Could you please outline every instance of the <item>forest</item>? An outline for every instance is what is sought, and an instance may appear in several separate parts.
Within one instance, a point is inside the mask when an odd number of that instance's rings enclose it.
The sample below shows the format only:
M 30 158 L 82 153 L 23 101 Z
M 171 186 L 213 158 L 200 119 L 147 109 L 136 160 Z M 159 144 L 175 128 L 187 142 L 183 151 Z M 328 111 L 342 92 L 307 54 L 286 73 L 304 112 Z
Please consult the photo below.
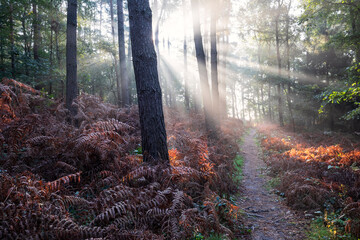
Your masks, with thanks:
M 100 0 L 0 0 L 0 239 L 173 239 L 206 240 L 234 239 L 315 240 L 360 239 L 360 0 Z

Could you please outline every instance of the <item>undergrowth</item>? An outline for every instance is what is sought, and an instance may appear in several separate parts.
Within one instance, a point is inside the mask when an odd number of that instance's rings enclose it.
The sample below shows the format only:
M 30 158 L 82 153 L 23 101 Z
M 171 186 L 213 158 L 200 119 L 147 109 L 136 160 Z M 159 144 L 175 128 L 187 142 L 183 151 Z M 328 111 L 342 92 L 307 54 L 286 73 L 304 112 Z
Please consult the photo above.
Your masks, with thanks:
M 277 191 L 281 196 L 285 196 L 287 204 L 295 209 L 309 212 L 315 214 L 322 213 L 322 217 L 314 222 L 309 237 L 312 239 L 349 239 L 349 233 L 356 238 L 360 238 L 360 172 L 357 170 L 360 165 L 360 154 L 359 141 L 355 139 L 352 141 L 339 135 L 332 138 L 324 134 L 315 132 L 311 133 L 293 134 L 265 126 L 258 128 L 263 135 L 261 142 L 266 162 L 271 168 L 271 174 L 276 180 L 276 187 Z M 315 238 L 319 235 L 323 235 L 325 238 Z
M 89 95 L 81 95 L 75 101 L 73 107 L 77 109 L 77 115 L 73 118 L 64 106 L 64 102 L 45 99 L 40 93 L 28 86 L 11 79 L 3 79 L 0 89 L 0 210 L 0 239 L 191 239 L 198 234 L 206 238 L 211 234 L 217 234 L 229 239 L 242 235 L 242 220 L 239 208 L 232 203 L 230 196 L 237 191 L 238 186 L 232 177 L 237 170 L 233 160 L 239 151 L 236 139 L 243 133 L 243 127 L 240 121 L 230 119 L 223 123 L 217 140 L 207 139 L 202 116 L 197 114 L 184 116 L 173 110 L 168 109 L 166 116 L 170 162 L 170 166 L 152 165 L 142 162 L 141 138 L 137 107 L 119 109 L 115 106 L 102 102 L 99 98 Z
M 240 184 L 243 178 L 243 174 L 244 158 L 242 155 L 236 155 L 235 160 L 234 158 L 234 163 L 235 171 L 233 175 L 233 179 L 236 183 Z

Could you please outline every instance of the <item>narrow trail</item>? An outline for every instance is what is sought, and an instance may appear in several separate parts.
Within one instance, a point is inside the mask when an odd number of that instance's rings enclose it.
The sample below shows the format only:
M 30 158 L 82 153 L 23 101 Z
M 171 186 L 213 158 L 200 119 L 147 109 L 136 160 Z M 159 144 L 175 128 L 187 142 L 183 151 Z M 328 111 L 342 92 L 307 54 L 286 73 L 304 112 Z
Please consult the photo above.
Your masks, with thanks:
M 266 165 L 260 157 L 260 152 L 255 142 L 256 130 L 252 128 L 249 133 L 245 136 L 242 148 L 244 159 L 244 168 L 243 172 L 244 176 L 243 184 L 244 188 L 243 196 L 240 200 L 240 206 L 245 212 L 246 218 L 245 223 L 252 231 L 251 235 L 247 239 L 256 240 L 288 240 L 306 239 L 305 234 L 305 220 L 299 217 L 291 210 L 281 202 L 280 197 L 270 192 L 266 189 L 266 185 L 269 179 L 265 174 Z

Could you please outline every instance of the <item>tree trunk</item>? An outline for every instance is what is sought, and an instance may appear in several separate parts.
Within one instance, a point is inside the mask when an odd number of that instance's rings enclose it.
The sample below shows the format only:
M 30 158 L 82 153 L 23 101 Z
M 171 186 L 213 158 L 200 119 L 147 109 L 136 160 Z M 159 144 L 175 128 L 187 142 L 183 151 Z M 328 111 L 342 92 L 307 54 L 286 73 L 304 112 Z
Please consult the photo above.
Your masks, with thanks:
M 128 83 L 129 83 L 129 92 L 128 90 L 129 105 L 132 105 L 133 101 L 132 92 L 133 86 L 134 80 L 133 82 L 134 76 L 133 78 L 134 74 L 132 59 L 132 51 L 130 35 L 129 33 L 128 48 L 127 64 L 127 68 L 129 71 L 130 76 L 131 76 Z
M 128 91 L 129 93 L 129 79 L 126 64 L 125 46 L 124 25 L 123 3 L 123 0 L 117 0 L 118 23 L 118 33 L 119 51 L 119 55 L 120 71 L 121 77 L 122 105 L 123 107 L 131 105 L 130 104 Z
M 52 77 L 53 73 L 53 30 L 51 27 L 50 32 L 50 71 L 49 88 L 49 94 L 52 94 L 52 81 L 53 75 Z
M 166 106 L 169 106 L 168 91 L 168 82 L 167 84 L 168 79 L 163 78 L 163 76 L 162 71 L 160 66 L 161 62 L 160 60 L 161 58 L 159 46 L 159 33 L 160 21 L 164 10 L 167 3 L 167 1 L 164 1 L 161 7 L 161 10 L 159 14 L 158 7 L 158 0 L 154 0 L 154 6 L 153 4 L 154 14 L 153 24 L 155 27 L 154 37 L 155 39 L 155 48 L 158 59 L 157 63 L 157 67 L 159 76 L 159 79 L 161 83 L 163 88 L 164 98 Z
M 133 0 L 128 2 L 130 25 L 130 32 L 132 47 L 133 62 L 134 68 L 138 100 L 142 140 L 142 147 L 144 155 L 144 162 L 169 164 L 169 159 L 165 126 L 162 103 L 162 95 L 158 77 L 157 60 L 152 38 L 152 15 L 148 0 Z
M 349 12 L 351 24 L 352 34 L 355 40 L 356 39 L 357 39 L 359 28 L 358 30 L 359 18 L 359 9 L 354 6 L 350 6 L 349 8 Z M 358 44 L 354 44 L 355 61 L 358 62 L 360 62 L 360 45 Z M 347 3 L 351 5 L 353 1 L 348 0 Z
M 56 56 L 58 68 L 59 66 L 61 69 L 61 58 L 59 46 L 59 37 L 60 25 L 58 20 L 56 20 L 54 24 L 55 24 L 54 28 L 55 36 L 55 40 Z
M 14 33 L 14 29 L 13 12 L 13 5 L 11 2 L 9 8 L 10 12 L 9 18 L 10 36 L 10 42 L 11 48 L 10 52 L 11 58 L 11 70 L 12 76 L 15 80 L 15 71 L 16 73 L 15 66 L 15 46 Z
M 76 109 L 72 107 L 72 101 L 76 98 L 78 90 L 77 83 L 77 51 L 76 40 L 77 18 L 77 0 L 68 0 L 67 19 L 67 27 L 66 56 L 66 106 L 73 116 L 76 114 Z
M 291 82 L 290 69 L 290 46 L 289 42 L 290 36 L 289 32 L 290 24 L 290 18 L 289 13 L 291 6 L 292 1 L 290 0 L 287 13 L 286 20 L 286 49 L 287 67 L 287 71 L 288 81 L 289 81 L 287 85 L 287 94 L 286 94 L 289 112 L 290 118 L 291 123 L 293 132 L 295 132 L 295 122 L 292 109 L 291 96 L 291 87 L 290 80 Z
M 4 60 L 5 56 L 4 49 L 4 38 L 2 34 L 0 34 L 0 71 L 1 75 L 3 75 L 5 71 Z M 2 27 L 0 27 L 0 30 L 2 30 Z
M 264 92 L 263 87 L 264 87 L 262 83 L 261 86 L 260 90 L 261 98 L 261 104 L 263 119 L 266 117 L 264 102 Z
M 236 115 L 235 118 L 240 119 L 239 115 L 239 111 L 237 98 L 236 91 L 236 83 L 234 83 L 234 89 L 233 87 L 234 91 L 233 89 L 234 94 L 235 108 Z
M 34 41 L 33 46 L 33 54 L 34 60 L 39 61 L 39 48 L 40 40 L 39 23 L 37 11 L 37 5 L 36 0 L 33 0 L 32 4 L 33 8 L 33 37 Z
M 121 92 L 121 87 L 120 76 L 119 72 L 117 56 L 116 51 L 113 52 L 113 53 L 115 68 L 116 84 L 118 97 L 117 95 L 117 102 L 118 106 L 122 106 L 121 97 L 122 99 Z M 113 46 L 116 50 L 115 35 L 115 24 L 114 17 L 113 4 L 113 0 L 111 0 L 109 1 L 110 7 L 111 24 L 112 36 Z
M 244 88 L 245 90 L 244 85 L 242 85 L 241 88 L 241 93 L 242 109 L 242 117 L 244 121 L 245 119 L 245 109 L 246 111 L 245 104 L 245 95 L 244 91 L 245 93 Z M 235 82 L 234 85 L 233 89 L 235 89 Z
M 99 21 L 100 29 L 100 38 L 102 35 L 102 14 L 103 8 L 102 10 L 103 4 L 103 0 L 100 0 L 100 23 Z
M 232 106 L 232 117 L 235 118 L 235 92 L 234 87 L 235 87 L 235 83 L 234 82 L 234 86 L 232 89 L 231 87 L 231 92 Z
M 280 49 L 280 45 L 279 20 L 280 14 L 279 12 L 277 16 L 276 17 L 275 24 L 275 28 L 276 46 L 277 57 L 278 69 L 278 77 L 281 78 L 281 60 Z M 278 98 L 278 109 L 279 119 L 279 123 L 281 127 L 284 126 L 283 114 L 282 103 L 281 88 L 281 84 L 279 83 L 277 84 Z M 278 11 L 280 11 L 280 7 L 279 5 Z
M 204 107 L 205 121 L 206 128 L 209 132 L 213 130 L 213 125 L 211 117 L 211 105 L 212 107 L 210 91 L 208 80 L 208 75 L 206 65 L 206 60 L 202 40 L 201 30 L 200 26 L 199 7 L 199 0 L 191 0 L 192 7 L 193 21 L 194 40 L 195 44 L 196 55 L 198 67 L 199 70 L 202 99 Z
M 23 15 L 21 20 L 22 22 L 22 27 L 24 42 L 24 53 L 26 61 L 25 59 L 24 63 L 25 75 L 28 76 L 29 76 L 28 60 L 29 60 L 30 51 L 28 43 L 28 38 L 26 30 L 26 16 L 28 13 L 28 9 L 24 8 L 24 10 Z
M 282 89 L 281 88 L 281 84 L 279 84 L 281 83 L 277 84 L 277 88 L 278 100 L 278 108 L 279 120 L 279 124 L 282 128 L 284 126 L 283 115 L 282 102 L 281 93 Z
M 182 1 L 183 7 L 183 13 L 184 29 L 183 52 L 184 50 L 184 94 L 185 108 L 188 112 L 190 110 L 189 95 L 188 77 L 188 73 L 187 54 L 187 35 L 186 28 L 187 30 L 186 21 L 187 16 L 185 0 Z
M 211 37 L 211 70 L 212 92 L 212 102 L 213 106 L 212 111 L 214 118 L 215 122 L 218 122 L 219 118 L 219 99 L 218 78 L 218 66 L 217 39 L 217 29 L 216 25 L 217 19 L 217 6 L 216 1 L 213 1 L 211 5 L 211 29 L 210 33 Z
M 227 77 L 227 73 L 226 69 L 227 65 L 227 59 L 229 39 L 228 35 L 227 34 L 223 36 L 222 45 L 223 45 L 222 50 L 223 56 L 222 61 L 223 65 L 222 63 L 223 72 L 219 80 L 219 106 L 220 116 L 226 118 L 227 118 L 227 109 L 226 94 L 227 94 L 226 90 L 227 84 L 226 85 Z
M 272 121 L 273 117 L 272 119 L 272 114 L 271 99 L 271 84 L 269 80 L 268 87 L 268 108 L 269 120 Z
M 257 106 L 258 110 L 257 108 L 258 112 L 258 117 L 257 119 L 259 123 L 261 120 L 261 113 L 260 98 L 260 91 L 257 87 L 256 92 Z

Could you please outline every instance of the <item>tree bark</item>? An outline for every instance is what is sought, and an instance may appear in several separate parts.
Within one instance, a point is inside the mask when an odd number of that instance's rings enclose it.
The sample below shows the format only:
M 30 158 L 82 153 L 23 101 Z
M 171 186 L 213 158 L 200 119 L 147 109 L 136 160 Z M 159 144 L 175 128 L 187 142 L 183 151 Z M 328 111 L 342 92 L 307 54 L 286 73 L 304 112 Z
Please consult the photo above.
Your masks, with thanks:
M 232 102 L 231 100 L 232 104 L 232 117 L 235 118 L 235 89 L 234 91 L 235 86 L 235 82 L 234 81 L 233 88 L 231 88 L 231 98 Z M 243 93 L 242 91 L 242 95 L 243 97 Z M 243 98 L 242 99 L 243 101 Z
M 49 88 L 49 93 L 51 96 L 52 92 L 52 81 L 53 75 L 52 77 L 53 71 L 53 30 L 54 29 L 50 28 L 50 60 L 49 58 L 50 62 L 50 71 Z
M 130 25 L 130 32 L 132 47 L 133 64 L 134 68 L 138 100 L 142 140 L 142 147 L 144 155 L 144 162 L 169 164 L 169 159 L 165 126 L 162 103 L 162 94 L 158 78 L 157 59 L 152 39 L 152 15 L 148 0 L 133 0 L 128 2 Z
M 213 129 L 211 117 L 211 105 L 212 107 L 210 91 L 208 80 L 208 75 L 206 65 L 206 59 L 203 46 L 202 39 L 200 24 L 199 9 L 199 0 L 191 0 L 192 7 L 193 21 L 194 40 L 195 44 L 196 55 L 198 67 L 199 70 L 202 99 L 204 107 L 205 121 L 206 129 L 211 132 Z
M 59 44 L 59 37 L 60 25 L 58 19 L 56 19 L 53 24 L 54 24 L 55 40 L 56 55 L 57 63 L 58 67 L 61 67 L 61 58 Z
M 77 85 L 77 51 L 76 40 L 77 18 L 77 0 L 68 0 L 67 19 L 67 27 L 66 56 L 66 106 L 69 110 L 72 115 L 76 115 L 76 109 L 72 107 L 72 101 L 76 98 L 78 90 Z
M 349 8 L 349 12 L 351 24 L 352 34 L 354 38 L 355 39 L 359 38 L 357 37 L 359 33 L 357 32 L 359 32 L 360 20 L 359 13 L 360 15 L 360 9 L 354 6 L 350 6 Z M 356 62 L 360 62 L 360 45 L 358 44 L 354 44 L 355 60 Z M 348 0 L 347 3 L 350 4 L 353 2 L 350 0 Z
M 103 21 L 102 17 L 102 13 L 103 9 L 102 10 L 103 4 L 103 0 L 100 0 L 100 21 L 99 19 L 100 23 L 99 21 L 100 29 L 100 36 L 102 36 L 102 19 Z
M 286 49 L 287 67 L 287 71 L 288 81 L 289 81 L 287 85 L 287 94 L 286 94 L 289 112 L 290 118 L 291 123 L 293 132 L 295 132 L 295 121 L 294 119 L 292 106 L 291 99 L 291 87 L 290 80 L 291 82 L 290 69 L 290 46 L 289 42 L 290 36 L 289 32 L 290 24 L 290 19 L 289 12 L 291 7 L 292 1 L 290 0 L 287 13 L 286 20 Z
M 183 12 L 184 30 L 183 51 L 184 53 L 184 96 L 185 108 L 188 112 L 190 109 L 189 94 L 188 77 L 188 73 L 187 54 L 187 35 L 186 28 L 187 30 L 186 21 L 185 22 L 187 15 L 186 10 L 186 4 L 185 0 L 182 1 L 183 7 Z
M 130 76 L 129 83 L 129 89 L 128 93 L 129 101 L 129 105 L 132 105 L 133 103 L 133 98 L 132 94 L 133 84 L 134 83 L 133 79 L 134 73 L 132 59 L 132 55 L 131 38 L 129 33 L 128 47 L 127 64 L 127 68 L 129 71 Z
M 33 46 L 33 54 L 34 60 L 39 61 L 39 53 L 40 35 L 38 18 L 37 9 L 37 5 L 36 0 L 33 0 L 32 4 L 33 8 L 33 37 L 34 41 Z
M 4 60 L 5 56 L 4 49 L 4 38 L 2 34 L 0 34 L 0 73 L 3 75 L 5 71 Z M 0 27 L 0 30 L 2 30 L 2 27 Z
M 261 86 L 260 91 L 261 95 L 261 99 L 262 113 L 264 119 L 266 116 L 265 108 L 264 103 L 264 91 L 263 89 L 264 87 L 262 83 Z
M 241 93 L 242 109 L 242 117 L 244 121 L 245 119 L 245 109 L 246 111 L 245 104 L 245 95 L 244 91 L 245 92 L 244 90 L 245 88 L 243 84 L 242 83 L 241 89 Z M 235 88 L 235 83 L 234 82 L 234 86 L 232 90 L 233 92 Z
M 216 25 L 217 19 L 217 4 L 214 4 L 218 1 L 217 0 L 213 1 L 212 0 L 211 9 L 211 29 L 210 33 L 211 37 L 211 70 L 212 92 L 212 102 L 213 106 L 212 111 L 214 118 L 215 122 L 219 122 L 219 98 L 218 77 L 218 63 L 217 42 L 217 29 Z
M 10 51 L 11 59 L 11 73 L 13 78 L 15 79 L 16 72 L 15 65 L 15 48 L 14 31 L 14 27 L 13 14 L 14 8 L 13 10 L 13 5 L 11 2 L 9 6 L 10 13 L 9 18 L 10 36 L 10 43 L 11 47 Z
M 269 80 L 268 87 L 268 108 L 269 120 L 272 121 L 273 117 L 272 119 L 272 114 L 271 99 L 271 84 Z
M 167 1 L 163 1 L 160 12 L 159 14 L 158 7 L 158 0 L 154 0 L 153 9 L 154 9 L 154 13 L 153 24 L 155 27 L 154 35 L 155 41 L 155 48 L 158 59 L 157 63 L 157 67 L 159 76 L 159 79 L 162 85 L 165 101 L 166 106 L 169 106 L 168 91 L 169 91 L 168 86 L 167 79 L 163 78 L 163 76 L 162 71 L 160 66 L 161 62 L 161 56 L 159 46 L 159 35 L 160 21 L 165 8 L 167 3 Z
M 113 52 L 113 53 L 115 68 L 116 85 L 117 91 L 117 102 L 118 106 L 122 106 L 121 97 L 122 99 L 121 92 L 121 87 L 120 76 L 119 72 L 117 56 L 116 51 Z M 114 17 L 113 4 L 113 0 L 110 0 L 109 2 L 110 6 L 110 10 L 111 24 L 112 36 L 113 46 L 116 50 L 115 37 L 115 24 Z
M 280 5 L 279 3 L 278 9 L 278 13 L 276 17 L 275 24 L 275 29 L 276 47 L 277 56 L 278 70 L 278 77 L 281 78 L 281 64 L 280 45 L 280 38 L 279 27 L 280 9 Z M 281 84 L 279 83 L 277 84 L 278 98 L 278 109 L 279 119 L 279 123 L 281 127 L 284 126 L 283 114 L 282 103 L 281 88 Z
M 226 118 L 228 113 L 227 112 L 226 91 L 227 83 L 226 85 L 227 77 L 227 73 L 226 69 L 227 65 L 227 59 L 229 39 L 227 34 L 223 36 L 223 41 L 222 46 L 223 44 L 222 51 L 223 55 L 222 62 L 223 73 L 221 75 L 219 83 L 219 106 L 220 116 Z
M 118 33 L 119 51 L 119 55 L 120 71 L 121 79 L 122 105 L 123 107 L 128 106 L 130 105 L 129 96 L 129 80 L 128 73 L 126 65 L 125 44 L 124 27 L 124 21 L 123 4 L 123 0 L 117 0 L 118 23 Z
M 25 73 L 26 76 L 29 76 L 29 71 L 28 62 L 30 54 L 30 48 L 28 44 L 28 38 L 26 30 L 26 16 L 28 13 L 28 9 L 24 8 L 24 10 L 23 15 L 21 20 L 22 24 L 22 28 L 24 41 L 24 53 L 26 61 L 24 61 L 24 65 Z

